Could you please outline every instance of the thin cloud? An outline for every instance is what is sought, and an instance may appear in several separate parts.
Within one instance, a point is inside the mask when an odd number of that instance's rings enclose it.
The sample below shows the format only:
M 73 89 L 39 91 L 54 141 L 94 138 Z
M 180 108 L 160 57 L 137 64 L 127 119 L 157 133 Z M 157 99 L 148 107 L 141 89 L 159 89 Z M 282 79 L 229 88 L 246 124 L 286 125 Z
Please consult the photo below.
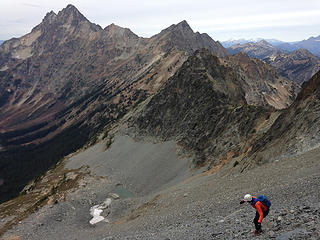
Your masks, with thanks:
M 287 38 L 298 39 L 310 34 L 310 26 L 313 26 L 316 35 L 320 34 L 318 26 L 320 25 L 320 0 L 308 0 L 308 4 L 300 0 L 275 0 L 263 1 L 245 0 L 241 1 L 235 0 L 214 1 L 210 0 L 165 0 L 161 1 L 139 0 L 119 0 L 115 1 L 95 0 L 90 1 L 78 0 L 71 0 L 67 1 L 63 0 L 11 0 L 2 2 L 0 10 L 0 21 L 1 25 L 9 27 L 4 28 L 0 27 L 0 39 L 9 39 L 10 37 L 28 34 L 20 29 L 31 29 L 41 22 L 46 13 L 52 10 L 57 13 L 69 3 L 75 5 L 83 15 L 87 17 L 90 21 L 104 27 L 112 23 L 129 28 L 139 36 L 148 37 L 158 33 L 165 28 L 186 19 L 194 31 L 206 32 L 218 39 L 222 37 L 219 33 L 223 32 L 223 39 L 228 35 L 231 39 L 242 32 L 244 36 L 251 35 L 251 38 L 255 38 L 257 33 L 261 38 L 261 30 L 267 28 L 282 29 L 278 36 L 282 38 Z M 306 26 L 307 31 L 302 35 L 303 30 L 302 26 Z M 299 28 L 299 32 L 295 31 L 295 27 Z M 284 27 L 288 27 L 287 31 Z
M 42 8 L 42 6 L 41 5 L 37 5 L 28 3 L 21 3 L 22 6 L 25 6 L 35 8 Z
M 204 19 L 198 20 L 193 21 L 193 24 L 197 26 L 206 28 L 210 27 L 219 29 L 222 28 L 234 29 L 237 28 L 245 29 L 254 28 L 261 26 L 261 27 L 270 26 L 292 26 L 305 24 L 316 23 L 320 24 L 320 10 L 313 10 L 311 11 L 288 12 L 286 13 L 273 13 L 256 15 L 219 18 Z

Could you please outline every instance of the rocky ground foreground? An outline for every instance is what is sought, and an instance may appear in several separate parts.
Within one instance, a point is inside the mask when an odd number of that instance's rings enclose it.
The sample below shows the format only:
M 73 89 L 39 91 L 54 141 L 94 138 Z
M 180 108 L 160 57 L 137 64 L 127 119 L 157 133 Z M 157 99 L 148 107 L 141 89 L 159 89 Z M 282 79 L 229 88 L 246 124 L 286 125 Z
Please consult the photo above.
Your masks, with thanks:
M 15 225 L 3 235 L 1 239 L 8 240 L 64 239 L 79 240 L 94 239 L 98 240 L 117 239 L 157 239 L 161 240 L 188 239 L 275 239 L 279 240 L 292 239 L 320 239 L 320 166 L 319 162 L 320 148 L 315 149 L 293 157 L 286 157 L 241 173 L 237 167 L 226 165 L 219 171 L 201 169 L 197 171 L 190 171 L 188 167 L 188 160 L 173 155 L 167 160 L 180 162 L 173 165 L 177 167 L 177 171 L 167 175 L 163 174 L 171 167 L 165 161 L 161 163 L 162 169 L 150 171 L 151 167 L 143 162 L 157 154 L 155 149 L 166 147 L 171 154 L 175 144 L 160 145 L 153 149 L 155 154 L 150 154 L 146 157 L 141 155 L 143 168 L 136 168 L 123 162 L 123 169 L 107 170 L 115 166 L 108 163 L 117 157 L 116 152 L 117 144 L 130 149 L 130 143 L 124 139 L 115 141 L 111 148 L 97 154 L 97 149 L 89 149 L 82 153 L 67 160 L 67 166 L 79 167 L 81 165 L 88 165 L 91 173 L 81 180 L 77 189 L 68 193 L 65 198 L 52 201 Z M 257 237 L 253 236 L 254 226 L 252 222 L 255 215 L 254 209 L 244 204 L 240 206 L 239 202 L 246 193 L 267 195 L 272 201 L 271 211 L 262 224 L 265 233 Z M 106 207 L 101 214 L 105 220 L 92 225 L 88 222 L 92 219 L 89 211 L 92 206 L 103 203 L 108 197 L 112 199 L 110 206 Z M 122 186 L 123 190 L 118 192 L 119 199 L 110 193 L 115 193 L 115 186 Z M 141 151 L 152 148 L 152 145 L 141 145 Z M 152 185 L 154 190 L 143 191 L 144 186 Z M 147 183 L 139 185 L 139 179 L 146 179 Z M 82 161 L 89 156 L 93 156 L 93 161 Z M 2 225 L 9 219 L 2 219 Z M 163 178 L 156 178 L 158 173 Z M 121 174 L 114 174 L 120 170 Z M 125 178 L 128 174 L 131 178 Z

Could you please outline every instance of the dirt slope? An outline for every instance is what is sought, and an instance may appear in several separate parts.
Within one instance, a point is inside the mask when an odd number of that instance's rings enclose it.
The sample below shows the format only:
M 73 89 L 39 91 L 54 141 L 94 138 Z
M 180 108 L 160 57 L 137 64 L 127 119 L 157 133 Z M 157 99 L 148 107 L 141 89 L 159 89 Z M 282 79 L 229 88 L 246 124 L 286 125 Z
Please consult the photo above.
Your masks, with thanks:
M 126 137 L 121 140 L 117 139 L 107 152 L 97 151 L 102 146 L 97 146 L 75 156 L 67 161 L 67 165 L 77 167 L 83 164 L 90 164 L 91 174 L 82 180 L 79 187 L 76 191 L 69 193 L 64 201 L 60 200 L 55 204 L 49 204 L 16 225 L 1 238 L 7 240 L 14 237 L 18 239 L 65 239 L 65 235 L 70 239 L 186 239 L 251 239 L 253 235 L 253 224 L 254 210 L 248 206 L 238 204 L 245 193 L 262 193 L 268 195 L 273 203 L 269 216 L 263 221 L 264 235 L 257 239 L 273 238 L 278 239 L 318 239 L 320 226 L 320 210 L 319 199 L 320 167 L 317 160 L 320 153 L 320 149 L 316 149 L 295 157 L 273 162 L 244 173 L 239 174 L 239 169 L 227 165 L 218 173 L 203 172 L 185 180 L 174 178 L 176 184 L 148 194 L 127 198 L 112 201 L 111 205 L 104 215 L 111 223 L 101 222 L 94 226 L 89 225 L 90 218 L 89 210 L 93 205 L 100 204 L 110 195 L 117 181 L 119 173 L 135 173 L 137 179 L 146 175 L 151 176 L 150 168 L 138 169 L 127 167 L 116 169 L 107 168 L 108 163 L 113 161 L 111 156 L 119 150 L 119 144 L 123 146 L 118 156 L 132 153 L 132 146 L 138 150 L 133 156 L 137 156 L 137 152 L 145 153 L 144 146 L 159 149 L 159 145 L 153 144 L 136 143 Z M 158 174 L 165 176 L 164 171 L 154 171 L 154 178 L 148 178 L 149 185 L 166 184 L 158 180 Z M 128 189 L 140 189 L 139 182 L 129 181 L 137 186 L 128 184 Z M 149 159 L 141 157 L 141 162 L 145 162 Z M 87 161 L 87 159 L 101 159 L 98 161 Z M 172 142 L 163 144 L 171 146 Z M 189 172 L 185 167 L 184 173 Z M 107 174 L 109 177 L 100 177 Z

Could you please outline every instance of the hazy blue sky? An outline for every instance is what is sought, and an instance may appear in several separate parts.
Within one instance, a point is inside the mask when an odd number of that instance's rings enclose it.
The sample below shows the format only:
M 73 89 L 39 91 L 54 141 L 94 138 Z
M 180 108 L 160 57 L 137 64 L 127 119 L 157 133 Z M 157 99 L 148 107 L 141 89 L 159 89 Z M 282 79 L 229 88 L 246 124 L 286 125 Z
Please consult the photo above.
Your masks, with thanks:
M 82 14 L 92 22 L 98 24 L 103 28 L 112 23 L 129 28 L 139 36 L 149 37 L 159 32 L 172 24 L 185 20 L 189 23 L 193 30 L 209 34 L 213 39 L 222 41 L 230 39 L 249 38 L 274 38 L 286 41 L 294 41 L 320 35 L 320 0 L 241 0 L 167 0 L 126 0 L 72 0 L 68 1 L 60 0 L 2 0 L 0 7 L 0 39 L 4 40 L 14 37 L 19 37 L 31 31 L 32 28 L 41 22 L 46 13 L 52 10 L 57 13 L 70 3 L 76 6 Z

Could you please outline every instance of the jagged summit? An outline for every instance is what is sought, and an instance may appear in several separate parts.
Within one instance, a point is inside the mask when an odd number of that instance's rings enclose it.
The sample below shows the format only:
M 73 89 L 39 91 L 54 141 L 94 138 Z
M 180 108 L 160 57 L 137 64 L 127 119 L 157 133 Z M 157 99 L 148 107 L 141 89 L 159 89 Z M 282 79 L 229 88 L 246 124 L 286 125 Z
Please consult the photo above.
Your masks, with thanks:
M 174 26 L 181 29 L 187 30 L 190 31 L 188 30 L 194 31 L 192 29 L 186 20 L 184 20 L 175 25 Z
M 60 11 L 59 12 L 58 14 L 73 14 L 84 17 L 80 12 L 74 5 L 70 4 L 69 5 Z
M 161 31 L 160 34 L 164 34 L 170 32 L 177 32 L 181 34 L 194 34 L 194 32 L 190 26 L 187 22 L 188 21 L 184 20 L 176 24 L 173 24 L 167 28 Z
M 172 48 L 174 44 L 174 46 L 180 50 L 188 52 L 189 54 L 193 54 L 197 49 L 206 48 L 216 55 L 221 57 L 229 55 L 226 50 L 220 43 L 213 40 L 209 35 L 205 34 L 201 34 L 198 32 L 195 33 L 189 25 L 185 19 L 179 23 L 171 25 L 171 26 L 163 30 L 158 34 L 152 37 L 151 39 L 159 39 L 167 41 L 166 48 Z
M 104 31 L 107 32 L 108 35 L 116 35 L 121 36 L 125 35 L 129 37 L 138 38 L 140 38 L 128 28 L 125 28 L 117 25 L 113 23 L 104 28 Z
M 51 11 L 47 13 L 42 22 L 33 29 L 33 31 L 35 31 L 39 30 L 43 33 L 44 32 L 51 32 L 52 30 L 57 31 L 61 26 L 65 26 L 64 29 L 67 33 L 68 31 L 65 30 L 72 28 L 76 31 L 78 31 L 85 25 L 90 25 L 89 29 L 93 31 L 99 31 L 103 29 L 98 25 L 92 23 L 74 6 L 70 4 L 68 6 L 60 11 L 59 11 L 57 15 L 55 12 Z M 55 33 L 50 33 L 53 34 Z
M 44 21 L 49 21 L 50 23 L 54 21 L 56 19 L 57 15 L 55 12 L 51 11 L 47 13 L 43 20 Z
M 59 10 L 58 17 L 61 21 L 68 21 L 73 23 L 71 24 L 75 24 L 84 21 L 88 21 L 89 23 L 89 20 L 82 15 L 78 9 L 74 6 L 70 4 L 68 6 L 60 11 Z
M 263 39 L 264 40 L 259 41 L 257 44 L 261 45 L 273 47 L 272 46 L 270 43 Z

